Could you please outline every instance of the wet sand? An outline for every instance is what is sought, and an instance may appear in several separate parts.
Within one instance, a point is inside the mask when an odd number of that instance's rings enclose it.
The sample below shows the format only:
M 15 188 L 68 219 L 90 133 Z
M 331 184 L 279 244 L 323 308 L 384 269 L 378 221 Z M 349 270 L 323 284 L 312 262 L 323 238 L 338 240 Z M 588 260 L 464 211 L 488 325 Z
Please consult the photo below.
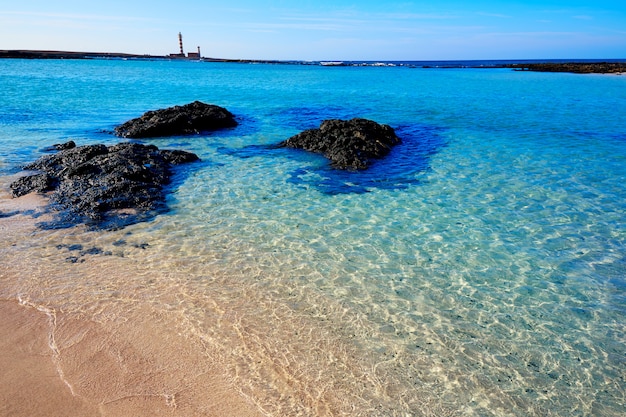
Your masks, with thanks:
M 68 387 L 59 376 L 53 352 L 49 345 L 50 320 L 46 315 L 20 305 L 16 302 L 0 301 L 0 353 L 0 405 L 0 414 L 7 416 L 49 416 L 56 415 L 75 416 L 98 415 L 97 405 L 88 403 L 85 399 L 73 395 Z
M 31 300 L 32 294 L 22 295 L 19 290 L 35 275 L 54 277 L 63 272 L 62 268 L 48 271 L 22 255 L 29 245 L 27 237 L 36 230 L 33 212 L 39 210 L 44 201 L 40 196 L 31 195 L 18 199 L 10 199 L 4 187 L 0 196 L 0 276 L 0 404 L 0 415 L 21 416 L 154 416 L 158 415 L 181 416 L 261 416 L 260 409 L 241 393 L 220 362 L 218 352 L 214 352 L 199 339 L 181 331 L 178 317 L 152 307 L 149 300 L 136 304 L 132 311 L 119 311 L 109 305 L 99 307 L 97 318 L 80 312 L 63 312 Z M 17 211 L 30 213 L 6 216 Z
M 0 323 L 0 368 L 0 414 L 15 416 L 130 416 L 134 415 L 213 416 L 261 416 L 260 412 L 248 400 L 241 396 L 220 369 L 219 363 L 206 363 L 202 347 L 167 330 L 167 319 L 146 314 L 144 321 L 125 324 L 104 325 L 80 318 L 10 301 L 0 301 L 0 314 L 3 319 Z

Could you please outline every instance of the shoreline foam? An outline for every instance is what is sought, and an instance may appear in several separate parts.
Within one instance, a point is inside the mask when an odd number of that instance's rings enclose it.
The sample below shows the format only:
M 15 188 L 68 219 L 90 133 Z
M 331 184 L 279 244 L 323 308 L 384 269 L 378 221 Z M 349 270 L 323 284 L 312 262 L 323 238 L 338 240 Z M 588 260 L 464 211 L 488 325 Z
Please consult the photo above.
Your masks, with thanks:
M 50 318 L 44 314 L 20 305 L 13 301 L 0 300 L 0 352 L 0 368 L 4 371 L 0 372 L 0 414 L 15 416 L 57 415 L 62 410 L 67 417 L 91 415 L 97 415 L 97 407 L 72 394 L 68 387 L 59 376 L 49 338 Z

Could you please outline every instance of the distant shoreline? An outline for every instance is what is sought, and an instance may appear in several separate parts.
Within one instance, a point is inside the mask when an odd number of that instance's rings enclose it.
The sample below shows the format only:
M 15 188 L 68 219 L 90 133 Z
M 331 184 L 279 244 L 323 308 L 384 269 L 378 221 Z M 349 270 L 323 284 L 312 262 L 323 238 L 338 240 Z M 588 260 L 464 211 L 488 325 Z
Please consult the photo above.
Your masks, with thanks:
M 121 53 L 86 52 L 57 51 L 39 50 L 0 50 L 0 58 L 25 59 L 83 59 L 106 58 L 117 58 L 121 59 L 128 58 L 151 58 L 151 55 L 141 55 Z M 164 56 L 153 56 L 158 59 L 165 58 Z
M 582 74 L 600 73 L 601 74 L 620 74 L 626 72 L 626 62 L 599 62 L 595 63 L 575 62 L 571 62 L 569 63 L 544 63 L 522 64 L 513 64 L 507 67 L 520 71 L 553 72 L 566 72 Z
M 86 52 L 64 51 L 42 50 L 0 50 L 0 59 L 74 59 L 78 60 L 101 59 L 142 60 L 164 60 L 187 61 L 220 62 L 247 63 L 295 64 L 306 64 L 306 61 L 267 60 L 214 58 L 207 57 L 197 58 L 182 57 L 178 56 L 162 55 L 137 54 L 110 52 Z
M 131 60 L 164 60 L 260 64 L 276 64 L 337 66 L 401 66 L 415 68 L 508 68 L 519 71 L 552 72 L 565 72 L 585 74 L 596 73 L 606 74 L 611 73 L 618 74 L 626 72 L 626 60 L 518 60 L 459 60 L 425 61 L 316 61 L 282 60 L 241 59 L 214 58 L 210 57 L 194 58 L 160 55 L 136 54 L 109 52 L 82 52 L 35 50 L 0 50 L 0 59 L 108 59 Z

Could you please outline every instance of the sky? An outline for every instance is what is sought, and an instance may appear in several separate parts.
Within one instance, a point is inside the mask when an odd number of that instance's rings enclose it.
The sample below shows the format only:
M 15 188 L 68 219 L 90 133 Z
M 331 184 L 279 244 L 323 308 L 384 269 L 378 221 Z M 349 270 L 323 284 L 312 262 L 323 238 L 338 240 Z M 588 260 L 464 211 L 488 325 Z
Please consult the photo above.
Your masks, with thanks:
M 80 0 L 0 0 L 0 49 L 14 49 L 113 52 L 156 55 L 178 53 L 178 33 L 182 31 L 185 51 L 196 51 L 199 45 L 204 57 L 239 59 L 314 60 L 457 60 L 480 59 L 626 59 L 626 0 L 546 0 L 542 1 L 454 0 L 400 1 L 370 0 L 313 0 L 309 1 L 215 0 L 112 0 L 95 2 Z

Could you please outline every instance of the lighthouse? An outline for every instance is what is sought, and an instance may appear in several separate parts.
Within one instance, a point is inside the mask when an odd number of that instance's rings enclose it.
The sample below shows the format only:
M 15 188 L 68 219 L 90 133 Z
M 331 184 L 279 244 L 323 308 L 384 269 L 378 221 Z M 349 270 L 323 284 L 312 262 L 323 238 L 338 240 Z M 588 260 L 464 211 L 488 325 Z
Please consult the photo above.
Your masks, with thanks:
M 180 59 L 181 58 L 200 59 L 201 57 L 200 50 L 200 46 L 197 47 L 198 52 L 189 52 L 186 57 L 183 46 L 183 39 L 182 34 L 180 31 L 178 35 L 179 45 L 179 53 L 169 55 L 170 58 L 176 58 Z

